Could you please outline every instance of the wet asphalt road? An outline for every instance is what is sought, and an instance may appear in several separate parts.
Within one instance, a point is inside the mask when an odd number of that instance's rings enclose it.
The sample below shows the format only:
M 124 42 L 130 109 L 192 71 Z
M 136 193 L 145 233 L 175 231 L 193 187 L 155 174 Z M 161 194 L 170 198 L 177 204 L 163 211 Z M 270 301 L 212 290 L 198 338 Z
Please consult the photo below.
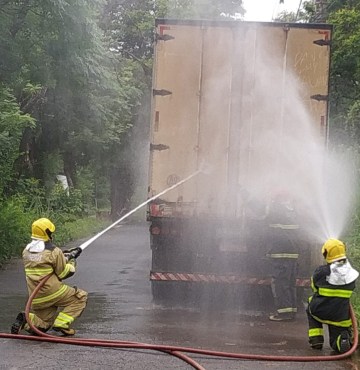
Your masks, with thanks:
M 150 283 L 148 279 L 151 261 L 147 224 L 138 225 L 123 225 L 111 230 L 88 247 L 79 259 L 77 274 L 66 282 L 71 285 L 76 285 L 89 292 L 89 301 L 85 312 L 75 323 L 74 327 L 78 330 L 76 338 L 97 338 L 192 347 L 220 351 L 285 356 L 311 356 L 331 353 L 328 346 L 321 352 L 314 352 L 307 347 L 307 326 L 304 312 L 300 312 L 296 321 L 289 323 L 273 323 L 266 320 L 268 312 L 262 311 L 259 307 L 255 310 L 228 308 L 225 301 L 223 310 L 214 310 L 209 307 L 186 307 L 158 305 L 152 302 Z M 191 369 L 191 366 L 172 356 L 153 351 L 113 349 L 73 346 L 61 344 L 16 340 L 0 338 L 0 369 L 99 369 L 154 370 Z M 14 260 L 0 271 L 0 332 L 7 333 L 18 311 L 25 306 L 27 295 L 25 288 L 23 267 L 20 260 Z M 331 370 L 344 369 L 358 369 L 360 362 L 355 355 L 351 360 L 327 362 L 283 362 L 232 360 L 194 355 L 190 356 L 197 361 L 207 370 L 231 369 L 311 369 L 315 368 Z

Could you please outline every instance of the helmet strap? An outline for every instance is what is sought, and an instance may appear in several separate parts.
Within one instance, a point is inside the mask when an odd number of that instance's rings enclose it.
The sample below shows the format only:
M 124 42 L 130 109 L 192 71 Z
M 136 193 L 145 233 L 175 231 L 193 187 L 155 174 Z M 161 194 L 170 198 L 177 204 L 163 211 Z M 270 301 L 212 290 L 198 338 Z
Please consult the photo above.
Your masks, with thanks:
M 45 231 L 48 236 L 51 241 L 52 239 L 52 232 L 47 228 Z

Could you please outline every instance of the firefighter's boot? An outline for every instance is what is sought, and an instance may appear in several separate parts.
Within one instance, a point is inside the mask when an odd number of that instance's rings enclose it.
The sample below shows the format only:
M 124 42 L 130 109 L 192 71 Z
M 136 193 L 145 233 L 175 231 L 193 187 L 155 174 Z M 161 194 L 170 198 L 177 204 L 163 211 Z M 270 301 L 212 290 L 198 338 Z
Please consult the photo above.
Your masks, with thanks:
M 20 312 L 17 316 L 14 323 L 12 324 L 11 329 L 11 334 L 19 334 L 21 330 L 25 327 L 26 321 L 26 317 L 24 312 Z
M 348 352 L 351 348 L 351 340 L 350 335 L 348 331 L 345 331 L 341 333 L 342 334 L 338 337 L 337 344 L 337 348 L 339 352 L 340 353 L 344 353 Z
M 318 350 L 322 350 L 324 342 L 324 338 L 323 335 L 318 335 L 309 338 L 309 343 L 312 349 Z
M 53 326 L 53 330 L 57 332 L 61 333 L 65 336 L 71 336 L 75 335 L 76 331 L 74 329 L 70 328 L 54 327 Z

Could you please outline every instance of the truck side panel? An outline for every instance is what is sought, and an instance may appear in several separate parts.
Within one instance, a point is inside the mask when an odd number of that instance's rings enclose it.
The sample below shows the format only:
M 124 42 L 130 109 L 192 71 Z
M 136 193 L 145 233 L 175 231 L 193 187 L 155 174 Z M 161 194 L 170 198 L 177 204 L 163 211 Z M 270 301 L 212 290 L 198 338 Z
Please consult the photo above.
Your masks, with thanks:
M 164 96 L 155 95 L 152 128 L 152 147 L 163 143 L 168 149 L 152 150 L 150 169 L 150 191 L 152 195 L 195 172 L 205 163 L 210 170 L 206 176 L 198 176 L 162 197 L 165 202 L 180 202 L 192 205 L 192 213 L 221 217 L 240 217 L 242 210 L 237 198 L 238 185 L 256 189 L 260 186 L 259 192 L 265 192 L 276 185 L 268 166 L 274 166 L 279 173 L 286 171 L 290 174 L 291 181 L 297 181 L 299 170 L 293 172 L 294 165 L 285 152 L 295 144 L 299 147 L 299 164 L 303 152 L 309 150 L 298 145 L 298 138 L 303 134 L 303 130 L 314 130 L 314 139 L 325 143 L 327 126 L 327 104 L 329 64 L 329 47 L 316 45 L 314 40 L 327 40 L 331 37 L 329 28 L 294 27 L 279 25 L 241 22 L 236 26 L 227 26 L 226 22 L 221 26 L 186 24 L 180 22 L 157 26 L 157 32 L 175 37 L 170 40 L 156 42 L 154 90 L 168 89 L 172 94 Z M 300 127 L 299 120 L 312 122 L 309 127 Z M 310 97 L 315 95 L 326 97 L 321 101 Z M 295 110 L 293 102 L 295 98 L 299 103 Z M 305 178 L 301 181 L 311 183 L 312 179 Z M 299 87 L 293 92 L 295 83 Z
M 154 97 L 152 135 L 152 144 L 163 144 L 169 147 L 165 150 L 152 150 L 150 168 L 151 182 L 150 186 L 153 193 L 157 193 L 161 191 L 195 171 L 197 166 L 198 127 L 199 105 L 199 94 L 202 32 L 200 28 L 187 27 L 171 29 L 171 34 L 177 42 L 157 42 L 156 49 L 154 89 L 170 91 L 169 95 Z M 195 188 L 186 186 L 182 186 L 167 194 L 167 201 L 176 202 L 180 196 L 190 202 L 195 198 Z M 163 30 L 159 25 L 158 33 L 170 32 Z
M 209 172 L 206 177 L 200 176 L 195 179 L 197 187 L 196 191 L 197 207 L 198 213 L 207 215 L 211 214 L 220 215 L 224 214 L 226 193 L 228 185 L 229 142 L 231 110 L 232 76 L 232 62 L 231 58 L 232 36 L 230 29 L 207 28 L 202 30 L 203 34 L 203 42 L 202 51 L 203 61 L 201 71 L 200 108 L 198 148 L 199 154 L 199 164 L 205 163 L 210 166 Z

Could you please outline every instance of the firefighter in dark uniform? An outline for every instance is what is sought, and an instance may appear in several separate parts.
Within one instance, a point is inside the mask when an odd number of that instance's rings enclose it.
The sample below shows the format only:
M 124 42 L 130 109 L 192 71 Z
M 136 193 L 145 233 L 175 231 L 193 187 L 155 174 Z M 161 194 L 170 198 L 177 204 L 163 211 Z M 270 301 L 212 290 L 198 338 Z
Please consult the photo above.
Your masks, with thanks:
M 329 340 L 331 348 L 338 353 L 345 353 L 352 347 L 352 324 L 350 316 L 350 298 L 355 287 L 355 282 L 359 275 L 358 271 L 353 269 L 346 257 L 346 248 L 343 242 L 336 239 L 330 239 L 322 246 L 322 252 L 327 264 L 319 267 L 315 270 L 311 279 L 311 285 L 314 293 L 309 299 L 309 303 L 306 312 L 307 312 L 309 327 L 309 343 L 313 349 L 322 349 L 324 341 L 323 324 L 328 324 Z
M 296 222 L 296 215 L 292 199 L 289 194 L 282 192 L 278 192 L 273 197 L 267 211 L 268 237 L 267 241 L 270 247 L 267 254 L 270 259 L 271 267 L 271 278 L 272 276 L 271 286 L 277 313 L 269 315 L 269 319 L 273 321 L 287 321 L 294 320 L 297 312 L 296 295 L 296 278 L 298 266 L 298 260 L 299 254 L 297 250 L 296 241 L 298 237 L 299 226 Z

